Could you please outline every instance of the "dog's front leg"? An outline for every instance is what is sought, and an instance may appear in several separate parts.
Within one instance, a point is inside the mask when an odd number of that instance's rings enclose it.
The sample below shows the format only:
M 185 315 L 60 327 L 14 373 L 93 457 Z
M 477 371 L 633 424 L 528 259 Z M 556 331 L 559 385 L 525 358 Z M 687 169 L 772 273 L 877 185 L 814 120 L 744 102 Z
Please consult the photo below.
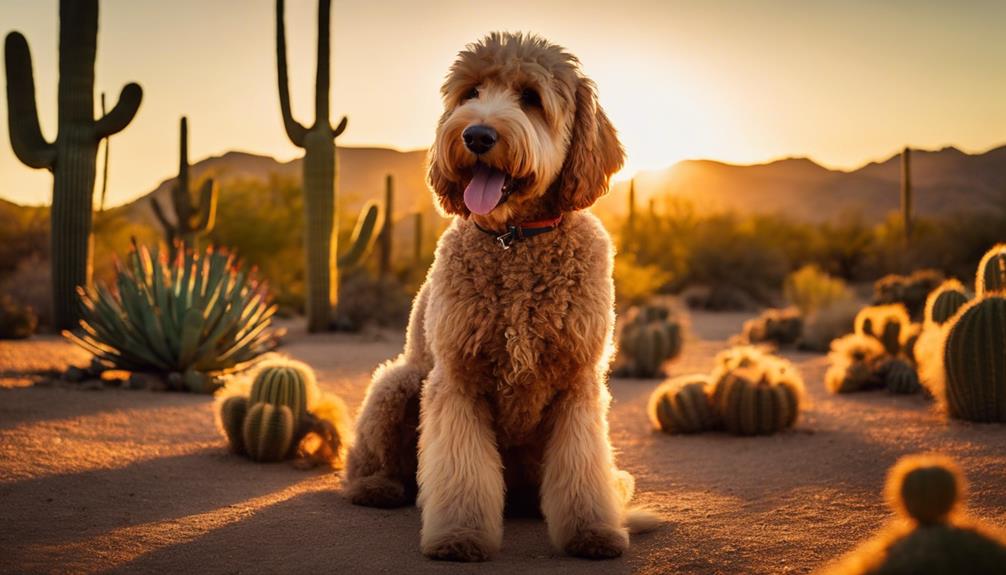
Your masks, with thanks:
M 553 545 L 571 555 L 593 559 L 618 557 L 628 546 L 628 532 L 622 525 L 622 505 L 616 487 L 613 458 L 608 435 L 607 412 L 610 397 L 605 387 L 592 375 L 584 375 L 585 381 L 575 386 L 558 401 L 551 435 L 546 446 L 541 491 L 542 507 Z
M 483 561 L 500 548 L 503 526 L 504 487 L 501 460 L 496 444 L 488 408 L 482 401 L 464 390 L 438 366 L 431 373 L 423 394 L 421 408 L 419 467 L 419 504 L 422 509 L 421 551 L 427 556 L 436 559 L 463 561 Z

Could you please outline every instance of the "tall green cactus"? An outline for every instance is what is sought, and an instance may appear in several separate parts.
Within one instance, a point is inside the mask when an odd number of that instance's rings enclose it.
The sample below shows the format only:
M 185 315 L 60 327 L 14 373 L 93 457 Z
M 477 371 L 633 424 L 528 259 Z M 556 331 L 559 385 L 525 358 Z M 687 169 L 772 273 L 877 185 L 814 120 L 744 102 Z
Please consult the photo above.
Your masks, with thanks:
M 385 219 L 380 235 L 380 243 L 381 247 L 379 265 L 379 276 L 382 278 L 387 277 L 391 270 L 393 243 L 393 229 L 394 185 L 392 174 L 387 174 L 385 180 L 385 203 L 384 207 Z
M 176 223 L 172 224 L 170 220 L 155 197 L 150 198 L 151 208 L 163 229 L 172 259 L 175 254 L 176 242 L 180 241 L 185 247 L 197 248 L 198 237 L 211 232 L 214 226 L 218 194 L 213 178 L 209 178 L 204 181 L 199 193 L 200 199 L 198 206 L 193 204 L 190 189 L 188 154 L 188 138 L 187 119 L 183 116 L 180 121 L 180 150 L 179 171 L 177 181 L 171 190 L 171 197 Z
M 335 185 L 337 169 L 335 140 L 346 128 L 347 118 L 343 117 L 334 128 L 330 122 L 329 99 L 330 73 L 330 0 L 318 0 L 318 31 L 317 70 L 315 92 L 315 122 L 309 129 L 293 118 L 289 95 L 284 18 L 284 0 L 277 0 L 277 51 L 279 98 L 286 133 L 293 144 L 305 150 L 303 165 L 303 185 L 305 194 L 307 297 L 308 331 L 313 332 L 327 331 L 330 327 L 331 311 L 338 298 L 338 264 L 354 264 L 367 251 L 366 247 L 372 244 L 378 215 L 376 206 L 366 207 L 352 239 L 354 244 L 346 258 L 336 261 L 338 220 Z
M 17 32 L 8 33 L 5 42 L 9 134 L 14 153 L 27 167 L 52 170 L 54 181 L 51 214 L 51 237 L 53 320 L 56 330 L 76 327 L 80 312 L 76 289 L 89 283 L 91 274 L 92 217 L 98 141 L 124 129 L 134 117 L 142 100 L 142 89 L 132 82 L 123 88 L 118 102 L 110 112 L 94 120 L 94 75 L 98 22 L 98 0 L 67 0 L 60 2 L 59 70 L 58 93 L 58 132 L 54 142 L 46 141 L 41 131 L 37 112 L 31 55 L 25 36 Z
M 989 295 L 970 304 L 961 311 L 949 329 L 944 350 L 945 381 L 945 399 L 949 415 L 956 418 L 981 422 L 1006 422 L 1006 297 L 999 295 Z
M 911 243 L 912 229 L 912 202 L 911 163 L 911 148 L 904 147 L 901 157 L 901 206 L 906 244 Z
M 998 244 L 988 251 L 983 257 L 979 265 L 976 280 L 976 293 L 980 296 L 988 292 L 994 292 L 1006 290 L 1006 244 Z

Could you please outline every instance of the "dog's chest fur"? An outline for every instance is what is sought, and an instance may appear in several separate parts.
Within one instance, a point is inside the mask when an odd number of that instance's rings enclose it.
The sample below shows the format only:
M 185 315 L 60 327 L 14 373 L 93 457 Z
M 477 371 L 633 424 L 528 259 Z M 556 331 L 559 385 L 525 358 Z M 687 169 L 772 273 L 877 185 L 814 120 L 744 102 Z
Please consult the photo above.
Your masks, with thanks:
M 552 400 L 577 382 L 583 370 L 593 370 L 604 346 L 608 322 L 603 302 L 599 310 L 596 297 L 589 297 L 591 278 L 607 273 L 606 254 L 596 254 L 596 242 L 584 241 L 582 220 L 566 221 L 559 229 L 515 244 L 504 251 L 494 239 L 466 222 L 458 222 L 445 234 L 438 252 L 438 270 L 448 274 L 436 283 L 442 287 L 437 297 L 444 299 L 440 309 L 464 310 L 463 314 L 438 320 L 454 322 L 440 327 L 451 331 L 454 348 L 439 351 L 436 361 L 446 360 L 461 383 L 486 399 L 493 416 L 499 441 L 504 445 L 518 445 L 533 441 L 546 421 Z

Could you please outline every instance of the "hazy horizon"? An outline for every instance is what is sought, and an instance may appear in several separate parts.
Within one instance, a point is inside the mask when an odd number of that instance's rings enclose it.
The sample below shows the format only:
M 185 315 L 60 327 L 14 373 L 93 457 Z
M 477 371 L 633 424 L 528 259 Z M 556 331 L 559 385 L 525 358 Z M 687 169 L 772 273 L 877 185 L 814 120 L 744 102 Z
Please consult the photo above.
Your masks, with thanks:
M 848 170 L 888 158 L 905 145 L 929 150 L 952 146 L 972 154 L 996 147 L 1006 140 L 1006 78 L 996 72 L 1006 53 L 995 23 L 1006 21 L 1006 4 L 978 1 L 959 4 L 912 2 L 742 2 L 638 1 L 585 3 L 563 0 L 547 3 L 438 0 L 420 4 L 401 2 L 368 3 L 333 1 L 333 115 L 349 115 L 349 127 L 338 145 L 413 150 L 428 147 L 440 109 L 438 87 L 457 50 L 492 29 L 531 30 L 565 46 L 582 60 L 585 72 L 598 83 L 601 101 L 618 129 L 628 152 L 627 173 L 666 168 L 683 159 L 707 159 L 736 164 L 762 163 L 788 157 L 807 157 L 828 168 Z M 108 205 L 119 205 L 147 192 L 177 171 L 177 121 L 184 114 L 190 118 L 190 161 L 240 150 L 288 161 L 303 154 L 283 134 L 276 87 L 274 2 L 270 0 L 198 2 L 183 0 L 168 7 L 152 1 L 101 1 L 96 92 L 107 91 L 114 102 L 123 84 L 135 80 L 144 86 L 144 102 L 134 123 L 113 138 Z M 21 31 L 31 45 L 40 117 L 46 138 L 55 137 L 58 2 L 11 0 L 0 6 L 1 32 Z M 311 123 L 315 57 L 316 1 L 288 2 L 287 19 L 292 96 L 296 118 Z M 1 197 L 21 203 L 49 203 L 51 175 L 22 166 L 9 148 L 5 103 L 0 123 L 4 141 L 0 148 Z

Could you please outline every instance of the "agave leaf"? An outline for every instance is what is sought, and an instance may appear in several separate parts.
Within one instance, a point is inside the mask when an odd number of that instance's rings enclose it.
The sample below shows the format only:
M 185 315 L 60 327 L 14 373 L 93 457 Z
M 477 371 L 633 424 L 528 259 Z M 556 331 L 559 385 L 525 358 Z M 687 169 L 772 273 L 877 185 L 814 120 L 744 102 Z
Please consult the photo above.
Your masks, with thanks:
M 192 308 L 186 313 L 181 332 L 181 343 L 178 362 L 180 370 L 189 369 L 193 364 L 198 346 L 203 330 L 205 319 L 203 310 L 196 308 Z

